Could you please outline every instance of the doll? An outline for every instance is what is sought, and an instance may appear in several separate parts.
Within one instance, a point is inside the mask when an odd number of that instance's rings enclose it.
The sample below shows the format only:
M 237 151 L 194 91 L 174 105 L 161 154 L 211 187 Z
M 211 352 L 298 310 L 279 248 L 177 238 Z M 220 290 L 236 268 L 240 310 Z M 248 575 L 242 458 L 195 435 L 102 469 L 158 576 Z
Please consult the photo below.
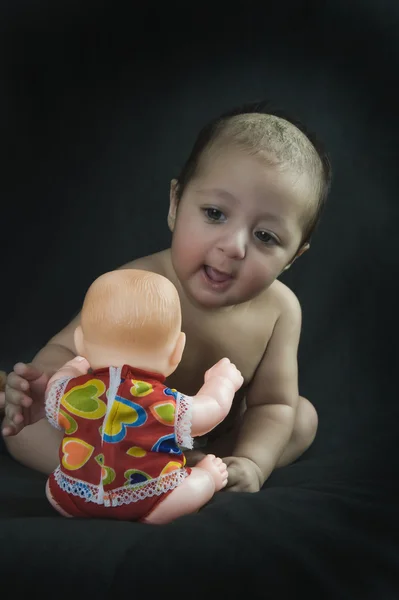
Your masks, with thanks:
M 165 379 L 175 371 L 181 360 L 185 344 L 185 335 L 181 330 L 181 307 L 177 290 L 169 280 L 155 273 L 132 269 L 110 271 L 96 279 L 88 290 L 83 303 L 80 325 L 75 329 L 74 338 L 78 356 L 64 365 L 49 381 L 46 392 L 45 411 L 51 424 L 64 432 L 59 452 L 60 464 L 47 480 L 46 495 L 53 507 L 64 516 L 109 518 L 163 524 L 199 509 L 227 484 L 227 468 L 220 458 L 208 454 L 193 469 L 186 466 L 184 450 L 193 448 L 193 438 L 209 432 L 225 418 L 230 410 L 235 393 L 244 383 L 241 374 L 227 358 L 221 360 L 205 373 L 203 386 L 193 398 L 166 386 Z

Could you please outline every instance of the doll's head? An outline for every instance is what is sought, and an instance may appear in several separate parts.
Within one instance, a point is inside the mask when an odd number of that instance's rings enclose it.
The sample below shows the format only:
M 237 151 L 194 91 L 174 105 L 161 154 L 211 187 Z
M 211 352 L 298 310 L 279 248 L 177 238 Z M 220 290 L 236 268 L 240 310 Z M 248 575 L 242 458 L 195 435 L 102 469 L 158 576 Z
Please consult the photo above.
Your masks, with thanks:
M 129 365 L 138 368 L 160 373 L 167 377 L 176 369 L 181 359 L 185 343 L 185 336 L 181 331 L 181 308 L 178 293 L 174 285 L 163 276 L 148 271 L 129 269 L 122 269 L 106 273 L 97 278 L 87 291 L 82 308 L 81 323 L 75 330 L 75 344 L 77 352 L 88 360 L 92 368 Z

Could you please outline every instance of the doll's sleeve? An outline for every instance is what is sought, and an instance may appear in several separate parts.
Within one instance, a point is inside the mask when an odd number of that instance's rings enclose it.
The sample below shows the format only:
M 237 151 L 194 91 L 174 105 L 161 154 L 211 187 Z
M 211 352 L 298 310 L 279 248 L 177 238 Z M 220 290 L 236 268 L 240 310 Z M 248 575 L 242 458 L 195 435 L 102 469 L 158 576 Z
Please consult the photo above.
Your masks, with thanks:
M 193 400 L 191 397 L 178 393 L 176 401 L 176 409 L 175 432 L 176 438 L 178 445 L 186 449 L 193 449 L 193 439 L 191 434 L 192 404 Z
M 51 425 L 57 429 L 62 430 L 62 428 L 59 424 L 59 412 L 61 399 L 65 392 L 66 387 L 69 382 L 72 378 L 70 377 L 64 377 L 54 381 L 50 385 L 46 393 L 45 408 L 46 416 Z

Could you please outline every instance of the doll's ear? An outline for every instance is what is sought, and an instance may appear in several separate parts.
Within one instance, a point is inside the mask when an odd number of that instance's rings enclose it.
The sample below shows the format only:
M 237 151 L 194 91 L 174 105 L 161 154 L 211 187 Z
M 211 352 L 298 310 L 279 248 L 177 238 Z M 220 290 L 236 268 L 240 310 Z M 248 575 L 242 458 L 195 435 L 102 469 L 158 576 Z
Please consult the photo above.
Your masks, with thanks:
M 74 340 L 75 346 L 77 353 L 78 356 L 84 356 L 85 354 L 85 348 L 83 332 L 81 325 L 78 325 L 75 330 L 74 333 Z
M 170 367 L 175 370 L 181 361 L 183 353 L 185 347 L 186 339 L 185 333 L 180 332 L 176 343 L 175 348 L 172 353 L 169 360 Z
M 175 231 L 174 230 L 177 212 L 178 202 L 178 198 L 177 193 L 178 183 L 177 179 L 172 179 L 170 187 L 170 202 L 168 216 L 168 226 L 171 232 Z

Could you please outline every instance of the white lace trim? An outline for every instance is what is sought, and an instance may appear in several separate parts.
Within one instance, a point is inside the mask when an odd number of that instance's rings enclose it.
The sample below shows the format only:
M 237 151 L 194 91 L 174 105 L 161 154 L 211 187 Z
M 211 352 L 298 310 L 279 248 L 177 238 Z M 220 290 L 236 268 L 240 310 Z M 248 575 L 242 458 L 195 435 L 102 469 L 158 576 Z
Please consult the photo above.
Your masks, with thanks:
M 159 496 L 170 490 L 174 489 L 184 481 L 188 474 L 186 469 L 182 468 L 144 483 L 123 486 L 109 491 L 103 491 L 101 486 L 90 484 L 70 476 L 61 471 L 59 466 L 54 473 L 55 480 L 61 489 L 67 493 L 84 499 L 89 502 L 91 502 L 109 507 L 113 507 L 140 501 L 155 495 Z
M 190 397 L 179 393 L 177 399 L 177 414 L 175 424 L 175 433 L 178 445 L 186 449 L 193 449 L 193 439 L 191 435 L 192 405 L 193 399 Z
M 60 430 L 63 430 L 58 423 L 58 417 L 59 413 L 60 403 L 65 391 L 66 387 L 68 383 L 71 379 L 71 377 L 64 377 L 57 380 L 51 385 L 46 398 L 45 405 L 45 410 L 46 416 L 49 421 L 51 425 Z

